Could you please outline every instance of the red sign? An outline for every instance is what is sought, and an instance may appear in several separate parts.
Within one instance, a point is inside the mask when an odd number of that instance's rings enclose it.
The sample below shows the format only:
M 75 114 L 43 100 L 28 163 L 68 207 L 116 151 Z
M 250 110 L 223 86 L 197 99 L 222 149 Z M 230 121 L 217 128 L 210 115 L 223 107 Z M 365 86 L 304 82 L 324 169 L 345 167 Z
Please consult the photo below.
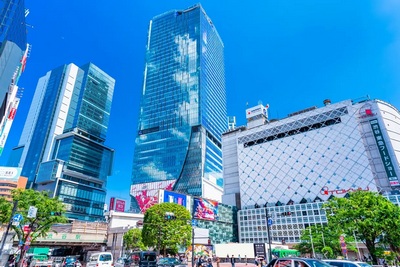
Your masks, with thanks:
M 9 114 L 8 118 L 9 120 L 13 120 L 15 116 L 16 112 L 16 109 L 14 108 L 12 108 Z
M 30 229 L 29 225 L 24 225 L 23 228 L 24 233 L 26 233 L 30 231 Z
M 114 205 L 115 199 L 113 196 L 111 199 L 110 197 L 109 211 L 114 210 Z
M 115 211 L 124 212 L 125 210 L 125 201 L 120 199 L 117 199 L 115 203 Z
M 337 194 L 335 195 L 345 194 L 349 192 L 362 191 L 369 191 L 369 187 L 367 187 L 364 189 L 360 187 L 356 188 L 338 189 L 331 190 L 326 186 L 321 189 L 321 194 L 326 195 L 332 194 L 331 195 Z

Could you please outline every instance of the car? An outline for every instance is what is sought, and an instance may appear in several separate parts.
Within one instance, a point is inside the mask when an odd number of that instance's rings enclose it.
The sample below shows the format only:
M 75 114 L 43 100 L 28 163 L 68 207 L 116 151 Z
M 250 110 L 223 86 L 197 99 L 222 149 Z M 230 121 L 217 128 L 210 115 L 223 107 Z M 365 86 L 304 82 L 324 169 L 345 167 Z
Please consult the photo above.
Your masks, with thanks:
M 281 258 L 273 259 L 268 263 L 267 267 L 333 267 L 327 263 L 317 259 L 311 258 L 290 257 L 286 258 Z
M 63 262 L 62 267 L 75 267 L 79 261 L 79 259 L 78 261 L 79 256 L 66 256 Z
M 99 253 L 95 253 L 91 254 L 89 260 L 86 264 L 87 267 L 100 267 L 98 266 L 105 267 L 112 267 L 113 265 L 113 256 L 111 252 L 97 252 Z
M 128 258 L 124 257 L 119 257 L 121 258 L 118 258 L 114 264 L 115 267 L 125 267 L 130 266 L 130 260 Z
M 63 259 L 61 258 L 55 258 L 57 259 L 53 259 L 52 266 L 55 267 L 62 267 L 63 261 Z
M 330 259 L 323 260 L 323 261 L 333 266 L 340 267 L 370 267 L 372 266 L 365 262 L 356 261 L 344 260 L 331 259 Z
M 166 257 L 164 258 L 160 258 L 157 263 L 157 267 L 187 267 L 187 264 L 183 264 L 179 259 L 171 257 Z

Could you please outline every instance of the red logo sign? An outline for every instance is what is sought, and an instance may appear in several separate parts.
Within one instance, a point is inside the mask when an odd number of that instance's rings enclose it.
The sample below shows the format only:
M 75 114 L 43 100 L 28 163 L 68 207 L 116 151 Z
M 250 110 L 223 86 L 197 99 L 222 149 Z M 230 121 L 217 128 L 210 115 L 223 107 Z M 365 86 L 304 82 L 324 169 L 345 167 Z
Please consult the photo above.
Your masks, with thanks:
M 124 212 L 125 210 L 125 201 L 123 200 L 117 199 L 116 202 L 115 207 L 115 211 Z
M 332 195 L 337 194 L 335 195 L 345 194 L 349 192 L 362 191 L 369 191 L 369 187 L 367 187 L 364 189 L 360 187 L 356 188 L 340 189 L 331 190 L 327 187 L 326 186 L 321 189 L 321 194 L 324 195 Z

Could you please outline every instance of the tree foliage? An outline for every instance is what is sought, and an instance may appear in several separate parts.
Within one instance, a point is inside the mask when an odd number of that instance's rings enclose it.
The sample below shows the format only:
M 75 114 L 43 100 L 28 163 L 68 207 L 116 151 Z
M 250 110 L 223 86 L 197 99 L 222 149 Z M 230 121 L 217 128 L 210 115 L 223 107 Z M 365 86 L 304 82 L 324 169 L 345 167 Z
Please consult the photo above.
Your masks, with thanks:
M 380 241 L 384 235 L 387 242 L 391 242 L 393 246 L 400 246 L 398 230 L 400 225 L 400 212 L 398 207 L 392 203 L 386 198 L 379 194 L 374 192 L 364 191 L 357 191 L 349 194 L 349 198 L 334 198 L 327 202 L 323 207 L 327 210 L 328 226 L 340 226 L 341 230 L 347 236 L 355 236 L 358 242 L 363 242 L 369 251 L 375 265 L 377 263 L 377 259 L 380 254 L 381 246 Z
M 142 230 L 137 228 L 131 228 L 133 229 L 129 229 L 124 235 L 123 238 L 123 242 L 125 249 L 130 250 L 136 251 L 141 250 L 145 250 L 148 248 L 143 244 L 142 237 Z
M 8 200 L 3 197 L 0 197 L 0 223 L 3 224 L 8 223 L 10 220 L 12 209 L 12 205 Z
M 160 203 L 162 204 L 157 204 L 148 209 L 145 214 L 144 219 L 142 234 L 143 243 L 147 246 L 157 248 L 165 253 L 167 249 L 174 251 L 177 251 L 179 245 L 189 246 L 191 243 L 192 230 L 190 223 L 190 212 L 183 206 L 173 203 Z M 172 220 L 166 220 L 164 215 L 168 212 L 172 212 L 176 218 Z
M 65 211 L 65 207 L 63 203 L 56 198 L 49 197 L 48 192 L 43 191 L 41 192 L 30 189 L 17 189 L 12 191 L 12 198 L 13 202 L 18 201 L 16 213 L 14 214 L 22 214 L 23 219 L 18 226 L 13 225 L 12 228 L 16 232 L 19 242 L 24 244 L 29 235 L 31 238 L 31 244 L 33 244 L 38 237 L 45 237 L 50 230 L 51 226 L 56 223 L 62 223 L 67 222 L 67 218 L 62 215 Z M 12 205 L 6 201 L 0 199 L 0 210 L 3 214 L 3 210 L 7 214 L 8 218 L 4 218 L 1 215 L 2 222 L 9 222 L 11 218 Z M 31 205 L 37 208 L 37 214 L 36 218 L 28 218 L 28 211 Z M 26 232 L 23 231 L 23 225 L 30 225 L 30 231 Z M 51 212 L 57 212 L 61 214 L 56 216 L 51 214 Z
M 304 254 L 313 254 L 312 247 L 314 247 L 315 254 L 322 254 L 326 258 L 335 258 L 341 254 L 340 235 L 343 234 L 342 230 L 334 225 L 323 225 L 319 224 L 310 226 L 302 231 L 301 238 L 301 242 L 294 247 Z M 347 247 L 348 250 L 356 251 L 356 249 L 353 245 L 349 244 L 355 240 L 352 236 L 346 237 Z

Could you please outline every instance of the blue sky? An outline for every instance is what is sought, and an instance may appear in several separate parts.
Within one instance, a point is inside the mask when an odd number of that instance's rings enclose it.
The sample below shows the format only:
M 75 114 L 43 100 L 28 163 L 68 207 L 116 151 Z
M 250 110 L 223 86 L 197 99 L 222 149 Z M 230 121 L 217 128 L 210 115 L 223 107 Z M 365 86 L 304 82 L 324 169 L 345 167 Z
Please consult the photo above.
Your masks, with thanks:
M 216 27 L 225 45 L 226 82 L 228 114 L 237 116 L 238 125 L 244 125 L 246 104 L 255 105 L 260 101 L 270 105 L 270 118 L 284 118 L 290 113 L 313 106 L 322 106 L 323 100 L 328 98 L 335 102 L 368 96 L 386 101 L 400 109 L 400 1 L 394 0 L 335 0 L 229 0 L 205 0 L 201 3 Z M 115 149 L 114 171 L 108 182 L 108 197 L 115 196 L 128 200 L 135 138 L 137 130 L 138 111 L 143 77 L 146 39 L 149 20 L 154 16 L 173 9 L 184 9 L 198 2 L 182 0 L 169 1 L 161 0 L 127 0 L 113 1 L 99 0 L 39 1 L 26 0 L 26 7 L 30 9 L 28 19 L 28 40 L 33 48 L 25 71 L 18 84 L 25 89 L 4 153 L 0 158 L 0 165 L 6 165 L 10 150 L 17 145 L 29 108 L 38 79 L 48 71 L 61 65 L 71 63 L 82 65 L 90 61 L 108 73 L 116 79 L 116 84 L 106 145 Z

